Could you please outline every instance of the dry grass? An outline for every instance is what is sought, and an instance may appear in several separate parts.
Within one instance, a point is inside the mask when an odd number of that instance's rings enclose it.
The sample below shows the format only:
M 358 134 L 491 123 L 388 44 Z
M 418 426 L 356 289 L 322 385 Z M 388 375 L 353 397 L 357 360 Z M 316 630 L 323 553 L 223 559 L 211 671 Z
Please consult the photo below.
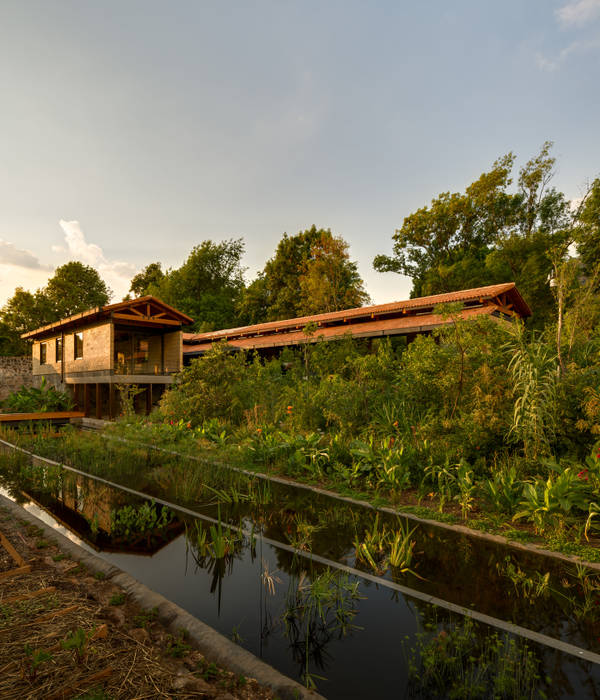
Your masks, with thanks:
M 77 563 L 63 556 L 57 547 L 43 539 L 41 531 L 29 524 L 16 522 L 0 507 L 0 529 L 32 571 L 19 571 L 17 563 L 0 543 L 0 572 L 8 575 L 0 580 L 0 697 L 6 700 L 81 698 L 201 698 L 273 698 L 272 692 L 251 680 L 236 676 L 207 662 L 201 654 L 190 646 L 183 631 L 176 639 L 166 631 L 151 612 L 144 611 L 127 599 L 123 591 L 109 581 L 98 580 Z

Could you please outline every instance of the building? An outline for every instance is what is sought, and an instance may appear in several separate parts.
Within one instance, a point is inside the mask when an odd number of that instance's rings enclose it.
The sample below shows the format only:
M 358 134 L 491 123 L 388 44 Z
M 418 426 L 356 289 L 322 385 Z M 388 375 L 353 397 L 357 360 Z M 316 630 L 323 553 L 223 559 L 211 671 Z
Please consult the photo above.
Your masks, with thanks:
M 531 311 L 513 282 L 377 305 L 361 307 L 345 310 L 205 333 L 183 333 L 183 354 L 185 363 L 207 351 L 213 343 L 223 341 L 233 349 L 254 350 L 265 356 L 275 354 L 282 348 L 310 342 L 339 339 L 349 335 L 355 338 L 372 338 L 388 336 L 405 336 L 409 343 L 417 334 L 428 333 L 440 326 L 450 322 L 436 311 L 439 305 L 458 302 L 462 304 L 461 318 L 468 319 L 486 316 L 501 322 L 531 316 Z M 315 324 L 316 330 L 310 336 L 303 331 L 309 323 Z
M 191 318 L 152 296 L 94 308 L 26 333 L 22 337 L 33 341 L 32 354 L 32 369 L 35 380 L 44 378 L 59 389 L 71 388 L 77 407 L 91 417 L 114 417 L 119 411 L 116 386 L 137 385 L 142 391 L 136 398 L 136 409 L 149 411 L 182 366 L 182 327 L 193 322 Z
M 60 389 L 71 388 L 77 407 L 89 416 L 113 418 L 119 411 L 116 386 L 137 385 L 142 391 L 136 399 L 136 411 L 149 411 L 184 364 L 204 354 L 214 343 L 224 342 L 233 350 L 254 350 L 267 357 L 278 353 L 283 348 L 310 342 L 340 339 L 347 336 L 370 339 L 388 336 L 405 336 L 408 342 L 418 334 L 425 334 L 452 321 L 439 313 L 440 304 L 462 303 L 460 316 L 466 320 L 485 316 L 502 323 L 530 316 L 531 311 L 513 282 L 384 304 L 357 308 L 204 333 L 183 333 L 183 327 L 193 323 L 192 319 L 154 297 L 149 296 L 93 309 L 26 333 L 21 337 L 33 340 L 32 356 L 34 380 L 44 378 Z M 314 324 L 314 332 L 308 335 L 304 330 L 308 324 Z

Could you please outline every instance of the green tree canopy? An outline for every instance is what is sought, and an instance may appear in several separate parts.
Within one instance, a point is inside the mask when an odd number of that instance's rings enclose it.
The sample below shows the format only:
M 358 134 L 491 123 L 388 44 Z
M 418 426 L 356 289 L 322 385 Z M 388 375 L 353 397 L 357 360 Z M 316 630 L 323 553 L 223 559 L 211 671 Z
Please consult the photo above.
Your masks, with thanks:
M 574 236 L 577 246 L 577 250 L 585 269 L 589 275 L 600 262 L 600 178 L 596 178 L 590 187 L 581 205 L 581 209 L 577 214 L 577 218 L 574 230 Z
M 165 276 L 160 262 L 155 262 L 149 264 L 140 272 L 135 275 L 132 279 L 129 291 L 133 293 L 137 297 L 143 296 L 149 293 L 149 289 L 152 287 L 157 287 Z
M 208 240 L 193 248 L 189 256 L 180 268 L 167 270 L 162 276 L 155 274 L 155 280 L 149 283 L 143 292 L 155 295 L 195 319 L 196 330 L 210 330 L 236 325 L 236 308 L 244 288 L 243 268 L 240 263 L 244 250 L 243 239 L 232 239 L 218 243 Z
M 442 193 L 427 206 L 404 218 L 403 226 L 394 233 L 393 256 L 377 255 L 373 266 L 380 271 L 396 271 L 413 278 L 412 297 L 440 293 L 500 282 L 514 281 L 535 312 L 535 319 L 540 323 L 548 317 L 553 301 L 547 282 L 552 265 L 548 252 L 567 238 L 571 221 L 568 203 L 562 194 L 549 187 L 555 160 L 550 154 L 551 142 L 545 142 L 538 155 L 527 162 L 519 172 L 516 191 L 509 191 L 515 156 L 510 153 L 497 160 L 489 172 L 484 173 L 461 193 Z
M 340 237 L 333 236 L 330 229 L 318 229 L 314 226 L 293 236 L 284 234 L 278 245 L 274 255 L 265 265 L 263 270 L 247 288 L 238 308 L 240 320 L 245 323 L 255 323 L 347 308 L 363 304 L 369 300 L 355 262 L 351 261 L 348 252 L 348 244 Z
M 95 307 L 107 304 L 112 295 L 111 291 L 94 268 L 77 261 L 72 261 L 58 267 L 42 292 L 50 307 L 51 322 Z
M 95 269 L 80 262 L 73 261 L 58 267 L 46 286 L 32 293 L 18 286 L 13 295 L 0 310 L 0 354 L 11 355 L 19 355 L 28 353 L 28 344 L 20 338 L 21 334 L 79 312 L 108 303 L 111 293 L 106 284 Z

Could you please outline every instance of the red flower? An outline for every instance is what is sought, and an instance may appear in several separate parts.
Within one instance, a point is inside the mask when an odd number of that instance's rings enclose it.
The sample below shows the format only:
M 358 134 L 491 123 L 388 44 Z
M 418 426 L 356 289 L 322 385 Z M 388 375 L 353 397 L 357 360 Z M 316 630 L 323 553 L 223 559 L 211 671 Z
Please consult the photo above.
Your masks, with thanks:
M 579 479 L 583 480 L 588 481 L 588 469 L 583 469 L 577 475 Z

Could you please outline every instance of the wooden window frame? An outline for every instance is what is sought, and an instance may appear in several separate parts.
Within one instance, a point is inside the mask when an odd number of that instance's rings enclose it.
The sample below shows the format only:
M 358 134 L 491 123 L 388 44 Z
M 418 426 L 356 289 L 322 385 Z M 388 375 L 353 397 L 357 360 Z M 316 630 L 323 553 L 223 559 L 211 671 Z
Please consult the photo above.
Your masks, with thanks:
M 40 365 L 47 364 L 47 342 L 41 342 L 40 345 Z
M 64 349 L 63 338 L 58 336 L 55 340 L 55 362 L 63 362 Z
M 83 332 L 75 332 L 73 335 L 73 341 L 74 345 L 73 352 L 74 358 L 75 360 L 83 358 L 84 350 L 84 345 Z M 82 353 L 78 354 L 78 340 L 80 340 L 81 346 L 81 352 Z

